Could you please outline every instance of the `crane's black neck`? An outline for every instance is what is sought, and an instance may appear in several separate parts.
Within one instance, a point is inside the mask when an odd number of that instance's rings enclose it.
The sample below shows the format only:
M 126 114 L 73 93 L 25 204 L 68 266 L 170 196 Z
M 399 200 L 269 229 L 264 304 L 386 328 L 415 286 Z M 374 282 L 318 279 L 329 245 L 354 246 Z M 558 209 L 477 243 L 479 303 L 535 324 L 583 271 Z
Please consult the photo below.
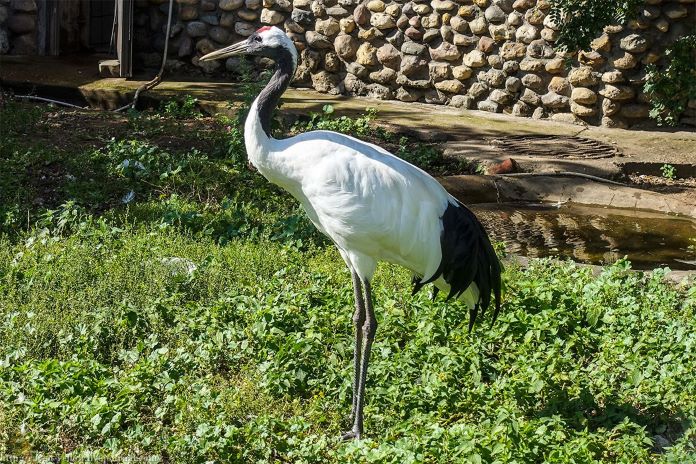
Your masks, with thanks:
M 278 47 L 270 58 L 274 59 L 275 63 L 275 72 L 267 84 L 256 99 L 257 103 L 257 112 L 263 130 L 267 136 L 271 137 L 271 124 L 274 109 L 278 106 L 279 99 L 288 86 L 295 70 L 296 64 L 294 56 L 290 51 L 283 47 Z

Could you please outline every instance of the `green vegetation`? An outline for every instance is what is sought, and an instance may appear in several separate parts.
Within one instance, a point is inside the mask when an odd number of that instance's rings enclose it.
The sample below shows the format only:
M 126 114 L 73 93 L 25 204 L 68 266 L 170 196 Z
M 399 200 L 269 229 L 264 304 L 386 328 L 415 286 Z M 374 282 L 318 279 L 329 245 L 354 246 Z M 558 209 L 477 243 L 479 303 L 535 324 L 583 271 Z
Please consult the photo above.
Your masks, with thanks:
M 660 168 L 663 177 L 672 180 L 676 178 L 676 169 L 673 165 L 669 164 L 663 164 Z
M 634 15 L 637 8 L 645 2 L 642 0 L 551 0 L 552 9 L 549 14 L 552 20 L 560 26 L 559 36 L 555 43 L 556 47 L 562 50 L 573 51 L 589 49 L 591 41 L 600 35 L 604 27 L 613 24 L 620 24 Z
M 372 123 L 376 119 L 377 111 L 373 108 L 368 108 L 363 115 L 354 118 L 345 115 L 338 117 L 335 116 L 333 106 L 329 104 L 322 106 L 322 113 L 311 113 L 308 121 L 298 121 L 292 128 L 293 132 L 302 132 L 314 130 L 326 130 L 342 132 L 348 134 L 352 134 L 359 137 L 365 137 L 371 135 L 376 131 Z
M 317 234 L 289 196 L 247 168 L 241 137 L 233 119 L 204 117 L 188 118 L 156 113 L 122 115 L 67 111 L 11 103 L 0 110 L 3 123 L 0 250 L 0 462 L 10 455 L 31 458 L 90 455 L 102 459 L 153 458 L 161 462 L 418 463 L 422 462 L 685 463 L 696 461 L 696 286 L 665 284 L 662 269 L 647 277 L 630 271 L 628 263 L 619 262 L 598 276 L 579 266 L 537 260 L 526 270 L 508 265 L 504 310 L 495 326 L 487 319 L 468 334 L 468 313 L 456 304 L 429 300 L 425 292 L 411 298 L 408 272 L 393 266 L 381 266 L 375 281 L 379 326 L 368 383 L 366 440 L 344 444 L 338 440 L 350 408 L 352 344 L 352 293 L 349 275 L 333 247 Z
M 664 124 L 672 126 L 677 125 L 681 116 L 686 109 L 689 99 L 696 99 L 696 33 L 680 38 L 666 50 L 666 66 L 659 68 L 653 64 L 647 67 L 646 81 L 644 87 L 644 91 L 649 97 L 652 108 L 650 114 L 651 118 L 657 120 L 660 125 Z
M 162 102 L 160 110 L 166 116 L 177 119 L 182 119 L 197 118 L 201 116 L 201 112 L 197 109 L 198 100 L 190 95 L 186 95 L 182 101 L 170 100 Z

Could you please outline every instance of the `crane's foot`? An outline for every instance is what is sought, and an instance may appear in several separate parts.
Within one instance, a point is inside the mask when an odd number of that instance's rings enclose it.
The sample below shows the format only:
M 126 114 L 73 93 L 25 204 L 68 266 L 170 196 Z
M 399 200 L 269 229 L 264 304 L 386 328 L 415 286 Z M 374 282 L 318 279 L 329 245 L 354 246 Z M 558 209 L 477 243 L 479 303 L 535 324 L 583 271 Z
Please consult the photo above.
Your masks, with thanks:
M 341 441 L 359 440 L 361 437 L 361 433 L 353 430 L 351 430 L 341 435 Z

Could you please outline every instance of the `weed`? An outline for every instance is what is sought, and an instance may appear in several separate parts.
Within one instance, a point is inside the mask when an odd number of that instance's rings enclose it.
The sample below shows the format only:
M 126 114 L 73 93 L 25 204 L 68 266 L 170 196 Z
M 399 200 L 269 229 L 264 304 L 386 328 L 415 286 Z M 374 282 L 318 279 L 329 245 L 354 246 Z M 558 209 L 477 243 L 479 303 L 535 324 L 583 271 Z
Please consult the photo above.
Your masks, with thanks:
M 182 101 L 172 100 L 165 101 L 160 104 L 160 111 L 164 116 L 176 119 L 195 119 L 202 116 L 198 108 L 198 100 L 192 96 L 187 94 Z
M 321 113 L 311 113 L 308 121 L 295 123 L 291 130 L 293 132 L 302 132 L 314 130 L 330 130 L 358 136 L 365 136 L 373 134 L 374 131 L 371 125 L 376 116 L 376 110 L 373 108 L 367 108 L 361 116 L 354 118 L 345 115 L 338 117 L 334 115 L 335 111 L 332 105 L 328 104 L 323 106 Z
M 663 164 L 660 168 L 663 177 L 670 180 L 674 180 L 676 177 L 676 169 L 673 165 L 669 164 Z

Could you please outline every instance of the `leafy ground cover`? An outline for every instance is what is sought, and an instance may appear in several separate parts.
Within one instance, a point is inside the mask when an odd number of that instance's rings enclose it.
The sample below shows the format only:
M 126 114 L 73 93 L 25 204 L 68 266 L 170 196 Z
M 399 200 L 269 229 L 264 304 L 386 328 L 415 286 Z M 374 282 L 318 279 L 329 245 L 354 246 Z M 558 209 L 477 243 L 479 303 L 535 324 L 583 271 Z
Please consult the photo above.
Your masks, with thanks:
M 352 295 L 350 277 L 333 248 L 313 230 L 292 200 L 247 167 L 235 120 L 200 115 L 190 103 L 164 105 L 162 111 L 124 115 L 64 111 L 11 103 L 1 109 L 2 129 L 0 195 L 0 461 L 12 455 L 38 460 L 70 455 L 116 460 L 133 457 L 168 462 L 592 463 L 696 463 L 696 286 L 665 284 L 662 270 L 647 276 L 631 272 L 627 262 L 619 262 L 598 276 L 572 264 L 538 260 L 525 270 L 508 265 L 504 310 L 495 326 L 485 321 L 468 334 L 466 312 L 456 305 L 409 293 L 407 272 L 392 266 L 380 266 L 375 283 L 379 326 L 368 383 L 365 441 L 340 443 L 350 405 L 352 345 Z M 323 124 L 354 132 L 364 126 L 370 137 L 390 138 L 370 131 L 369 113 L 366 121 L 336 120 L 325 114 L 300 123 L 295 130 Z M 437 160 L 438 152 L 428 152 L 425 161 Z

